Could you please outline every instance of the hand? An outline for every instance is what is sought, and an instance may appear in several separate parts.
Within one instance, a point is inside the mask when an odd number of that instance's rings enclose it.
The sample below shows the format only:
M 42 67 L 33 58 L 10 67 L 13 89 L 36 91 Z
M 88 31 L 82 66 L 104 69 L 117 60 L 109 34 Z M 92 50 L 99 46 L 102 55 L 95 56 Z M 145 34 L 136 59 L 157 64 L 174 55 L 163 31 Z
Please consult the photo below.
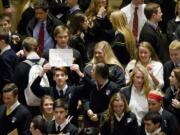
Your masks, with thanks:
M 90 108 L 87 112 L 88 116 L 91 118 L 94 114 L 92 110 Z
M 13 44 L 17 44 L 20 40 L 20 37 L 17 35 L 12 35 L 12 38 L 11 36 Z
M 94 114 L 90 119 L 95 122 L 99 121 L 98 120 L 97 114 Z
M 15 10 L 14 8 L 10 7 L 9 8 L 5 8 L 5 13 L 10 17 L 11 17 Z
M 99 17 L 104 17 L 106 13 L 106 11 L 105 7 L 100 7 L 97 15 Z
M 73 116 L 68 115 L 68 117 L 66 119 L 67 122 L 69 123 L 73 117 Z
M 24 52 L 25 51 L 21 50 L 17 52 L 16 55 L 18 57 L 23 57 L 24 56 Z
M 70 68 L 71 70 L 76 72 L 80 77 L 84 77 L 84 74 L 80 71 L 79 66 L 78 64 L 72 64 L 72 66 Z
M 48 63 L 47 63 L 43 66 L 43 70 L 40 76 L 42 77 L 42 76 L 50 70 L 51 70 L 51 65 Z
M 172 106 L 177 109 L 180 109 L 180 101 L 179 101 L 176 99 L 172 99 Z
M 146 67 L 146 68 L 151 76 L 152 73 L 153 74 L 152 68 L 151 64 L 148 64 Z
M 78 100 L 77 110 L 79 110 L 80 109 L 82 105 L 82 101 L 80 100 Z

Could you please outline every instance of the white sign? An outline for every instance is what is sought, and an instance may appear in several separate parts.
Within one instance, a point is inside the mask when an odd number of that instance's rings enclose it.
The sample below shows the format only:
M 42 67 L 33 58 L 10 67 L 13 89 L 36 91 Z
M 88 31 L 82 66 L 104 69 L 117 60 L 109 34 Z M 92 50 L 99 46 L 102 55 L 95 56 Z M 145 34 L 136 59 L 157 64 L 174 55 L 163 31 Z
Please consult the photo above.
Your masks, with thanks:
M 73 50 L 71 49 L 50 49 L 49 52 L 49 62 L 51 66 L 58 67 L 67 67 L 72 66 L 73 62 Z

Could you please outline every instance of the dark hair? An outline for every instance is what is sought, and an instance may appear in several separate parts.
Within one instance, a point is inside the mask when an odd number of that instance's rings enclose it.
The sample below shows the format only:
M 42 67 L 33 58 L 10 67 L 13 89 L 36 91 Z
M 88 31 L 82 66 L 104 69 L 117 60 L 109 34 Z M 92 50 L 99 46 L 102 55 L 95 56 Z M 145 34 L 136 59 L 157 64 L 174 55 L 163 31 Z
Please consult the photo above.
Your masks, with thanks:
M 10 17 L 5 13 L 1 13 L 0 16 L 0 20 L 4 20 L 8 22 L 9 24 L 10 22 Z
M 34 9 L 36 10 L 37 9 L 41 9 L 46 12 L 48 9 L 49 8 L 48 3 L 46 0 L 37 0 L 34 4 Z
M 68 106 L 67 102 L 66 102 L 62 99 L 59 99 L 55 100 L 53 107 L 53 109 L 58 108 L 65 108 L 63 109 L 68 110 Z
M 144 13 L 146 17 L 148 20 L 151 19 L 151 18 L 154 12 L 156 14 L 158 11 L 158 7 L 159 9 L 160 5 L 156 3 L 149 3 L 147 4 L 146 5 L 144 9 Z
M 23 40 L 22 45 L 22 46 L 27 52 L 36 51 L 38 47 L 38 44 L 36 39 L 32 37 L 27 37 Z
M 2 91 L 4 92 L 2 93 L 11 92 L 12 92 L 14 96 L 17 96 L 18 94 L 18 87 L 14 84 L 16 83 L 9 83 L 4 86 Z
M 53 75 L 54 77 L 57 71 L 61 71 L 65 73 L 67 75 L 68 75 L 67 70 L 67 68 L 65 67 L 54 67 L 52 70 Z
M 161 125 L 162 119 L 161 115 L 157 112 L 150 112 L 152 111 L 148 112 L 147 115 L 146 113 L 143 119 L 145 121 L 152 121 L 153 125 L 154 124 L 160 123 Z
M 98 135 L 99 133 L 99 129 L 94 127 L 87 127 L 89 128 L 85 128 L 80 131 L 79 135 Z
M 95 67 L 94 70 L 96 75 L 98 75 L 104 79 L 107 79 L 109 76 L 109 69 L 107 64 L 101 63 L 97 63 L 96 65 L 95 63 Z
M 34 117 L 33 118 L 31 122 L 33 123 L 33 128 L 35 129 L 39 129 L 41 133 L 46 134 L 47 134 L 47 123 L 45 119 L 40 115 L 38 115 Z
M 82 23 L 85 21 L 85 17 L 87 17 L 85 15 L 81 13 L 78 13 L 74 15 L 71 19 L 69 25 L 68 24 L 71 34 L 77 34 L 78 31 L 82 31 L 83 29 Z

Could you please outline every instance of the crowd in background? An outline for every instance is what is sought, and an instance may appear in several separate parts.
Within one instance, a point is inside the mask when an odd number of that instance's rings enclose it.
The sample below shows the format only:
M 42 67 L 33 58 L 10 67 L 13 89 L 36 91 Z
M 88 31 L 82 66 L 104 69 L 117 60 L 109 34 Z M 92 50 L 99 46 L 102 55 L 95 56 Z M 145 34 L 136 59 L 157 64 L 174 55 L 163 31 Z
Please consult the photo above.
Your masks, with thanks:
M 7 135 L 11 133 L 19 135 L 45 135 L 49 134 L 70 135 L 160 135 L 180 135 L 180 24 L 180 1 L 168 0 L 123 0 L 116 10 L 111 5 L 112 0 L 27 0 L 23 1 L 9 0 L 2 0 L 4 12 L 0 13 L 0 135 Z M 66 67 L 53 67 L 50 63 L 50 49 L 72 50 L 73 60 L 73 65 Z M 36 76 L 32 82 L 29 81 L 31 74 L 31 69 L 32 65 L 41 63 L 42 67 L 41 71 Z M 12 3 L 16 4 L 17 11 L 13 9 Z M 46 81 L 46 85 L 42 85 L 42 81 Z M 27 93 L 27 89 L 31 90 L 31 93 Z M 36 100 L 31 99 L 32 95 Z

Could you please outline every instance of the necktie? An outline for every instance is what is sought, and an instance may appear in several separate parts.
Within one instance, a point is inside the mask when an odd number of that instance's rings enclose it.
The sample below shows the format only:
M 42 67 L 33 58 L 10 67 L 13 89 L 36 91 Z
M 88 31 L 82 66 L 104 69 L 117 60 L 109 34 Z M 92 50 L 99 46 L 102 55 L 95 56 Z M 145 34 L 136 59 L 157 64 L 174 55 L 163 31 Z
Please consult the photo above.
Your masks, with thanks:
M 61 130 L 61 127 L 59 125 L 57 128 L 58 134 Z
M 138 14 L 137 13 L 138 7 L 135 7 L 134 13 L 133 24 L 133 33 L 136 38 L 137 38 L 138 34 Z
M 41 23 L 40 30 L 39 28 L 38 42 L 39 47 L 38 50 L 38 54 L 42 55 L 44 47 L 44 23 Z
M 160 33 L 160 29 L 158 25 L 156 28 L 156 32 Z
M 59 93 L 61 98 L 63 98 L 64 92 L 63 94 L 63 90 L 59 90 L 61 91 Z
M 6 116 L 7 116 L 11 113 L 11 109 L 9 108 L 7 108 L 6 111 Z

